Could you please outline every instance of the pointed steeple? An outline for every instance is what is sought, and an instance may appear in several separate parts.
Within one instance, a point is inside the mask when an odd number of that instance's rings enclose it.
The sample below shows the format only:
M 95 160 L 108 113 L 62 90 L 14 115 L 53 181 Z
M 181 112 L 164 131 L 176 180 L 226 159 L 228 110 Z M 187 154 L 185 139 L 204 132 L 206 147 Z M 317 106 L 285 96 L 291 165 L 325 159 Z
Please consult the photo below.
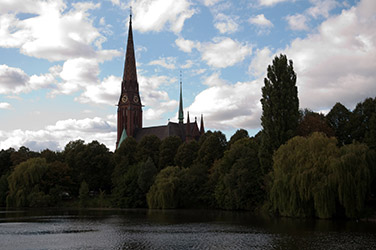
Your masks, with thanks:
M 178 117 L 179 123 L 183 123 L 184 119 L 183 107 L 182 92 L 182 87 L 181 72 L 180 73 L 180 95 L 179 110 Z
M 204 126 L 203 115 L 204 114 L 201 114 L 200 129 L 200 133 L 201 135 L 205 134 Z
M 134 49 L 133 37 L 132 26 L 132 12 L 130 15 L 129 25 L 128 38 L 126 51 L 126 55 L 124 67 L 123 81 L 122 84 L 123 90 L 127 89 L 129 90 L 133 90 L 138 92 L 138 85 L 137 78 L 136 63 Z
M 186 132 L 186 139 L 188 142 L 191 138 L 191 129 L 190 125 L 191 127 L 189 115 L 189 110 L 187 113 L 187 117 Z

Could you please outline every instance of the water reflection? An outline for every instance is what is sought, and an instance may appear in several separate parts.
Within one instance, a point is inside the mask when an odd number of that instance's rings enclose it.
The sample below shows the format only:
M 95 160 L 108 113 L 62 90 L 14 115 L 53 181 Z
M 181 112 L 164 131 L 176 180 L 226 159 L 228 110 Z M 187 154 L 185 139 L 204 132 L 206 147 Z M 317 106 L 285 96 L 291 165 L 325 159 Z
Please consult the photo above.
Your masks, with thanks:
M 0 211 L 0 249 L 324 249 L 376 249 L 376 224 L 363 222 L 318 220 L 304 220 L 280 218 L 268 218 L 256 217 L 244 212 L 234 212 L 203 210 L 187 211 L 183 210 L 55 210 Z

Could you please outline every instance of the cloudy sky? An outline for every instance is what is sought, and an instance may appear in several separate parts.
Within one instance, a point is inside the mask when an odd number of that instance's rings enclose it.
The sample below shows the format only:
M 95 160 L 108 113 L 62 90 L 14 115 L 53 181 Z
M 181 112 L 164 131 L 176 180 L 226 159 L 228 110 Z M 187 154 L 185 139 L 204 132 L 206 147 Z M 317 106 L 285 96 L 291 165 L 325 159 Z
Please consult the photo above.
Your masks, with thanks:
M 315 111 L 327 112 L 336 102 L 340 102 L 350 109 L 367 97 L 376 97 L 376 1 L 372 0 L 155 0 L 94 0 L 90 1 L 46 0 L 0 0 L 0 150 L 23 145 L 37 151 L 46 148 L 61 151 L 70 140 L 82 139 L 88 142 L 97 140 L 114 150 L 116 138 L 116 104 L 119 98 L 129 18 L 129 6 L 133 5 L 133 27 L 140 92 L 144 108 L 144 126 L 166 125 L 168 120 L 177 121 L 179 86 L 179 71 L 182 71 L 184 110 L 190 112 L 191 120 L 204 114 L 205 128 L 224 131 L 228 139 L 239 128 L 247 129 L 252 136 L 260 130 L 261 90 L 267 67 L 275 55 L 282 53 L 294 61 L 301 108 L 309 108 Z

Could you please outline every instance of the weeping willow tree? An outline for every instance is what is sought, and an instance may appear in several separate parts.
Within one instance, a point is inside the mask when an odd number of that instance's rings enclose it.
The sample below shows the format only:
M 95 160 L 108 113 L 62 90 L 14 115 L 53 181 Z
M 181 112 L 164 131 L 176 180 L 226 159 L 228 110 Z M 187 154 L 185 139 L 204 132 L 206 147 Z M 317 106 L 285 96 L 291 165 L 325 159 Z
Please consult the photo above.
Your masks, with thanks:
M 329 138 L 320 133 L 314 133 L 309 138 L 298 137 L 294 137 L 278 149 L 274 155 L 273 176 L 273 182 L 270 191 L 270 199 L 274 211 L 284 216 L 301 217 L 309 217 L 316 216 L 320 218 L 329 218 L 337 215 L 341 208 L 344 209 L 347 217 L 352 218 L 358 216 L 363 209 L 364 203 L 370 184 L 370 173 L 366 157 L 368 149 L 367 146 L 360 144 L 353 144 L 340 149 L 336 146 L 337 142 L 335 138 Z
M 356 217 L 364 208 L 364 203 L 370 187 L 371 181 L 371 176 L 367 158 L 368 147 L 364 144 L 355 143 L 357 144 L 353 144 L 347 145 L 341 148 L 341 155 L 337 170 L 338 180 L 338 188 L 339 202 L 344 206 L 346 215 L 347 217 L 352 218 Z
M 18 164 L 8 178 L 9 192 L 6 202 L 8 207 L 20 207 L 35 206 L 39 206 L 43 200 L 47 200 L 48 198 L 46 194 L 40 189 L 41 185 L 42 179 L 48 169 L 47 161 L 43 158 L 33 158 Z
M 149 208 L 157 208 L 161 209 L 178 208 L 178 197 L 177 197 L 181 171 L 184 171 L 179 167 L 174 167 L 170 166 L 160 171 L 157 175 L 154 183 L 147 194 L 147 201 Z

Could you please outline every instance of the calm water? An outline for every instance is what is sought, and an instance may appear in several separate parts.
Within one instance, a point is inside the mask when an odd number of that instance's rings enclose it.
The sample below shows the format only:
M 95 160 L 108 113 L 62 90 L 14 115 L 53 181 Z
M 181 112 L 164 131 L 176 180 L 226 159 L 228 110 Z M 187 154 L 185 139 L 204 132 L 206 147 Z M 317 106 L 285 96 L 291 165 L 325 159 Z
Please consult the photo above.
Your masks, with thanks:
M 252 216 L 245 212 L 230 212 L 199 210 L 195 211 L 177 210 L 158 211 L 140 210 L 109 210 L 105 211 L 91 210 L 42 210 L 0 211 L 0 249 L 376 249 L 376 223 L 340 221 L 312 220 L 282 219 L 272 219 Z

